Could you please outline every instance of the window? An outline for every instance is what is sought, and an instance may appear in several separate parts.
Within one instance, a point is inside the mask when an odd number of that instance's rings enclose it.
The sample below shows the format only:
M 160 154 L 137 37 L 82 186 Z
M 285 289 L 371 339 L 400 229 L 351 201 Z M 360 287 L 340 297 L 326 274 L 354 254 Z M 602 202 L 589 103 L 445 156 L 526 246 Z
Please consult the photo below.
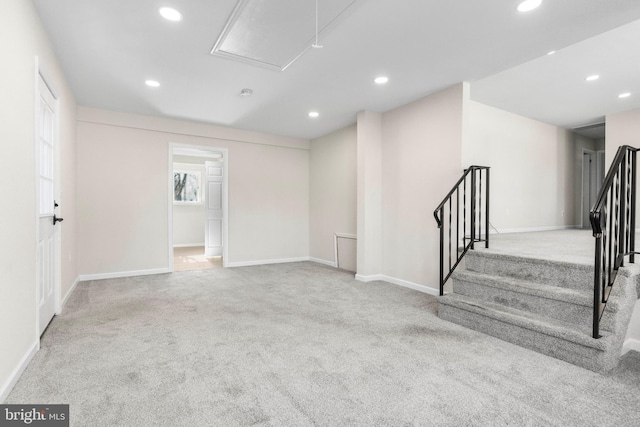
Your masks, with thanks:
M 202 203 L 201 184 L 201 175 L 199 171 L 178 170 L 174 170 L 173 174 L 174 188 L 174 203 Z

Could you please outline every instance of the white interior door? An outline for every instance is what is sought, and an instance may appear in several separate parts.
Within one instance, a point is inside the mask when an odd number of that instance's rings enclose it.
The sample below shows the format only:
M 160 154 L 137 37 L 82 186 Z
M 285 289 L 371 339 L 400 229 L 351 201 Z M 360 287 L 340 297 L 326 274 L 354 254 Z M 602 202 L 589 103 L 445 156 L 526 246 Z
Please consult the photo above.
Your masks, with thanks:
M 56 252 L 57 236 L 59 227 L 55 225 L 59 220 L 55 215 L 56 205 L 54 200 L 56 188 L 55 176 L 56 170 L 56 101 L 46 84 L 40 78 L 39 91 L 40 95 L 37 118 L 37 133 L 38 137 L 37 148 L 38 201 L 37 260 L 37 296 L 39 316 L 39 330 L 41 335 L 56 313 Z
M 223 206 L 223 163 L 220 161 L 205 161 L 205 168 L 205 256 L 221 256 L 223 252 L 223 219 L 224 215 Z

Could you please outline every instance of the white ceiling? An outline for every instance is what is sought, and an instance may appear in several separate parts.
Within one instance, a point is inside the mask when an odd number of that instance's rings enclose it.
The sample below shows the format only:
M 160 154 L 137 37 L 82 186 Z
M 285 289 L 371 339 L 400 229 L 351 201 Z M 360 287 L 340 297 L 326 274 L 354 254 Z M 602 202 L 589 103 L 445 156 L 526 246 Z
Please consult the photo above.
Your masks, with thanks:
M 292 0 L 240 0 L 211 53 L 225 57 L 280 71 L 287 68 L 315 43 L 315 39 L 328 32 L 347 11 L 350 6 L 354 5 L 356 0 L 322 0 L 322 9 L 311 8 L 308 1 Z M 291 18 L 285 20 L 281 18 L 285 14 Z
M 631 23 L 559 50 L 551 56 L 545 55 L 515 67 L 474 82 L 472 89 L 472 99 L 522 115 L 567 128 L 571 128 L 604 122 L 604 115 L 640 107 L 640 20 Z M 591 75 L 600 75 L 599 80 L 589 82 L 584 79 Z M 619 99 L 618 95 L 627 92 L 633 94 L 629 98 Z
M 244 129 L 312 139 L 355 122 L 356 113 L 361 110 L 386 111 L 461 81 L 471 82 L 472 99 L 569 129 L 598 120 L 608 113 L 640 107 L 640 21 L 640 0 L 544 0 L 540 8 L 527 14 L 516 12 L 517 0 L 358 0 L 320 40 L 323 49 L 310 49 L 283 72 L 210 55 L 238 0 L 34 0 L 80 105 L 220 124 Z M 294 0 L 307 3 L 311 13 L 286 11 L 268 15 L 286 22 L 305 22 L 314 31 L 314 0 Z M 163 20 L 156 11 L 163 6 L 171 6 L 181 11 L 185 20 L 176 23 Z M 374 85 L 373 78 L 382 74 L 389 75 L 389 83 L 383 86 Z M 154 89 L 143 85 L 146 79 L 158 80 L 162 86 Z M 586 75 L 598 73 L 602 77 L 597 82 L 584 82 Z M 252 97 L 239 97 L 242 88 L 253 88 Z M 616 97 L 623 90 L 634 93 L 623 101 Z M 315 120 L 306 116 L 311 109 L 321 113 Z M 545 56 L 549 50 L 558 50 L 554 56 Z M 320 12 L 325 0 L 319 0 Z

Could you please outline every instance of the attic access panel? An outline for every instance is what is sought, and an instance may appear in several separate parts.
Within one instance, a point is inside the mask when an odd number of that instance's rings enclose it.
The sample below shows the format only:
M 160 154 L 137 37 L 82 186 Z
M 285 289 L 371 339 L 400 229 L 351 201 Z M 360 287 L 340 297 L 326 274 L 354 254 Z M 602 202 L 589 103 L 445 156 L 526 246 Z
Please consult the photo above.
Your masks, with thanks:
M 315 41 L 316 31 L 316 0 L 239 0 L 212 50 L 211 54 L 279 71 L 283 71 L 308 50 Z M 320 36 L 326 35 L 337 22 L 344 16 L 357 0 L 318 0 L 318 31 Z

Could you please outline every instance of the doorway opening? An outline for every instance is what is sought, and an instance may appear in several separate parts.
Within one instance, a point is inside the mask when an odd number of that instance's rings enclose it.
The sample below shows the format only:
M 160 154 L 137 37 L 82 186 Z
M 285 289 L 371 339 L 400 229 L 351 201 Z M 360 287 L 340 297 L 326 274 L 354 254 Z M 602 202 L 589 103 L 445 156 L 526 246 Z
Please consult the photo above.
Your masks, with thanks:
M 605 150 L 592 151 L 592 150 L 583 149 L 582 174 L 582 224 L 583 228 L 591 228 L 589 216 L 590 212 L 596 201 L 597 196 L 605 176 Z
M 169 155 L 169 249 L 168 254 L 170 271 L 200 270 L 226 267 L 228 252 L 227 214 L 228 210 L 228 150 L 223 148 L 171 143 Z
M 223 268 L 222 256 L 205 256 L 205 247 L 203 246 L 174 246 L 173 249 L 174 271 L 205 270 L 203 269 Z

